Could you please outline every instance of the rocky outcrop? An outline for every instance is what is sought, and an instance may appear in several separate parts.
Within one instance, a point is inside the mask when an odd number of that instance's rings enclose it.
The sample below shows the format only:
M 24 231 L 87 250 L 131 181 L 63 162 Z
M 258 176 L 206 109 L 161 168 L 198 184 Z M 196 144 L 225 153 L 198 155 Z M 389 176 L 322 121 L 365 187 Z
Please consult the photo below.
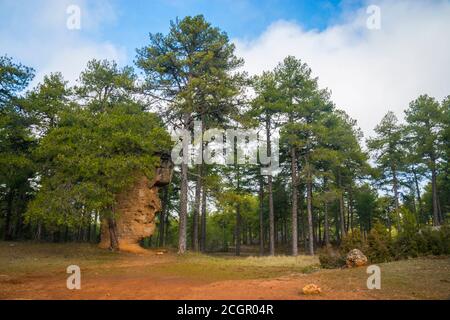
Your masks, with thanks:
M 156 171 L 155 178 L 151 181 L 145 176 L 140 176 L 134 185 L 126 191 L 118 195 L 115 210 L 117 217 L 115 220 L 115 232 L 118 244 L 118 250 L 137 253 L 143 251 L 139 244 L 142 239 L 150 236 L 154 233 L 156 225 L 155 222 L 156 215 L 161 209 L 161 203 L 158 193 L 158 188 L 171 182 L 173 162 L 166 158 L 161 160 L 161 165 Z M 100 248 L 111 248 L 111 238 L 110 221 L 103 219 L 101 229 L 101 237 Z
M 346 263 L 347 267 L 351 268 L 354 267 L 358 267 L 366 265 L 368 260 L 366 256 L 358 249 L 353 249 L 347 254 L 346 259 Z
M 318 286 L 314 284 L 309 284 L 304 287 L 303 286 L 302 293 L 305 295 L 311 295 L 320 294 L 321 292 L 321 288 Z

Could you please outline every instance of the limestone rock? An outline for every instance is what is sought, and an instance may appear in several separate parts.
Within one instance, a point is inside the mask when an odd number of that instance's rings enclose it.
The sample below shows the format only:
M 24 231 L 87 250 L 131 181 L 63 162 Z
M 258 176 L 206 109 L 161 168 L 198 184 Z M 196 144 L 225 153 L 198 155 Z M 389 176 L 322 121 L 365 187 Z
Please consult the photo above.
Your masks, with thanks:
M 366 256 L 358 249 L 353 249 L 347 254 L 346 259 L 346 263 L 347 267 L 351 268 L 354 267 L 358 267 L 366 265 L 368 260 Z
M 173 165 L 171 160 L 162 161 L 162 166 L 156 170 L 155 178 L 151 181 L 145 176 L 140 176 L 132 187 L 117 196 L 117 204 L 115 209 L 118 214 L 116 221 L 116 231 L 119 244 L 119 250 L 135 253 L 141 253 L 146 250 L 140 247 L 139 243 L 143 238 L 151 236 L 154 232 L 156 227 L 155 220 L 156 215 L 161 208 L 161 203 L 158 193 L 158 187 L 166 185 L 170 182 L 172 175 L 172 169 Z M 101 226 L 101 241 L 99 246 L 102 248 L 110 248 L 110 233 L 108 221 L 104 219 Z
M 307 284 L 302 290 L 303 294 L 308 295 L 320 294 L 321 292 L 321 288 L 318 286 L 314 284 Z

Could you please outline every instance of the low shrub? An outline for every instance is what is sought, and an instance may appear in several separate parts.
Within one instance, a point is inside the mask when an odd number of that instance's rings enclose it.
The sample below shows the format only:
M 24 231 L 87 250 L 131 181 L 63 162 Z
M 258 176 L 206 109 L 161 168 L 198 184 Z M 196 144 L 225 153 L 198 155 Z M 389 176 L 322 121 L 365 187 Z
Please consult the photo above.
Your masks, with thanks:
M 441 255 L 450 254 L 450 225 L 442 225 L 439 229 L 435 229 L 430 227 L 423 229 L 416 235 L 414 240 L 417 244 L 419 254 L 426 255 Z
M 391 261 L 393 257 L 392 250 L 392 241 L 390 236 L 384 225 L 377 223 L 368 234 L 365 251 L 364 252 L 368 258 L 370 262 L 374 263 L 378 263 Z
M 358 249 L 362 251 L 364 253 L 366 249 L 366 244 L 364 240 L 360 231 L 361 230 L 353 230 L 353 231 L 349 233 L 345 236 L 343 238 L 340 247 L 341 254 L 344 255 L 348 254 L 348 252 L 354 249 Z
M 329 269 L 340 268 L 344 266 L 345 266 L 345 255 L 343 255 L 337 250 L 332 249 L 334 248 L 329 247 L 324 249 L 319 252 L 319 260 L 322 268 Z
M 356 230 L 343 238 L 338 251 L 330 247 L 319 252 L 319 260 L 323 268 L 339 268 L 345 266 L 346 255 L 353 249 L 359 249 L 365 254 L 371 263 L 377 263 L 388 262 L 394 260 L 413 258 L 426 255 L 450 255 L 450 224 L 443 225 L 438 228 L 432 227 L 427 227 L 420 230 L 414 228 L 412 223 L 410 228 L 405 228 L 395 238 L 391 238 L 388 231 L 384 225 L 377 223 L 368 234 L 367 239 L 363 238 L 360 232 Z
M 446 255 L 450 254 L 450 226 L 448 225 L 443 225 L 438 228 L 428 227 L 423 228 L 419 231 L 413 234 L 410 232 L 401 232 L 393 244 L 393 256 L 397 259 L 402 259 L 413 258 L 425 255 Z
M 418 242 L 416 237 L 412 237 L 402 234 L 400 234 L 398 238 L 396 240 L 393 247 L 394 257 L 397 260 L 402 259 L 413 258 L 418 257 L 420 253 L 419 246 Z

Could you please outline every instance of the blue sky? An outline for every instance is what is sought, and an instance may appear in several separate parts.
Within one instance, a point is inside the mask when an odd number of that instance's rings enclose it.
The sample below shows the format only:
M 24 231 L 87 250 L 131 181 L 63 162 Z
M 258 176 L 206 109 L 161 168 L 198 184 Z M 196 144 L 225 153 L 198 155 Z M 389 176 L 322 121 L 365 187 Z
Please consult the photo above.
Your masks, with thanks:
M 136 34 L 136 39 L 140 39 L 148 32 L 165 32 L 168 28 L 168 21 L 178 17 L 189 15 L 203 14 L 213 24 L 224 30 L 232 37 L 254 37 L 261 33 L 272 23 L 280 19 L 294 21 L 309 29 L 322 29 L 339 17 L 342 9 L 352 6 L 356 7 L 358 2 L 343 2 L 336 0 L 321 0 L 317 1 L 297 0 L 210 0 L 168 0 L 146 1 L 141 0 L 127 1 L 115 0 L 112 5 L 117 8 L 118 19 L 113 29 L 113 36 L 122 39 L 124 34 Z
M 101 36 L 130 48 L 136 48 L 145 43 L 149 32 L 167 32 L 169 21 L 189 15 L 203 14 L 212 24 L 227 32 L 231 38 L 251 39 L 259 35 L 271 24 L 280 20 L 292 21 L 308 29 L 317 29 L 322 30 L 339 20 L 343 11 L 359 7 L 363 1 L 320 0 L 316 1 L 306 0 L 166 0 L 147 1 L 143 0 L 134 0 L 128 1 L 116 0 L 111 3 L 117 13 L 116 19 L 109 27 L 104 29 Z
M 330 88 L 334 103 L 356 120 L 367 136 L 373 134 L 373 129 L 388 110 L 394 111 L 401 120 L 409 102 L 426 92 L 440 100 L 449 95 L 450 71 L 450 0 L 314 0 L 98 0 L 0 0 L 0 55 L 6 54 L 36 70 L 34 86 L 47 74 L 58 71 L 71 83 L 75 82 L 88 61 L 93 58 L 115 60 L 121 65 L 132 64 L 135 57 L 135 49 L 147 45 L 149 32 L 167 32 L 170 20 L 188 15 L 203 14 L 212 24 L 227 32 L 236 47 L 236 54 L 245 60 L 244 70 L 253 75 L 273 68 L 288 55 L 293 55 L 309 64 L 322 87 Z M 81 8 L 81 30 L 69 30 L 66 26 L 68 17 L 67 8 L 74 3 Z M 372 13 L 368 9 L 374 4 L 379 10 L 380 28 L 375 30 L 368 28 L 368 23 Z
M 83 28 L 83 35 L 93 41 L 108 41 L 127 49 L 127 61 L 131 63 L 135 48 L 142 46 L 146 43 L 148 32 L 167 32 L 169 25 L 169 21 L 189 15 L 203 14 L 214 25 L 227 32 L 230 38 L 252 39 L 256 37 L 274 22 L 282 20 L 294 22 L 306 29 L 313 29 L 322 30 L 339 21 L 343 12 L 361 7 L 364 2 L 359 0 L 319 0 L 315 1 L 307 0 L 152 0 L 131 0 L 91 1 L 73 0 L 66 3 L 81 5 L 82 10 L 96 10 L 100 3 L 109 8 L 101 13 L 106 15 L 101 24 L 91 28 Z M 55 1 L 37 0 L 30 4 L 30 0 L 0 0 L 0 28 L 6 29 L 16 21 L 26 22 L 14 30 L 23 33 L 27 32 L 23 29 L 31 27 L 27 23 L 28 17 L 40 11 L 36 8 L 44 6 Z M 65 13 L 55 8 L 54 15 L 61 15 Z M 82 14 L 82 25 L 86 22 Z
M 130 50 L 146 43 L 148 32 L 167 32 L 170 20 L 188 15 L 203 14 L 214 25 L 225 31 L 233 38 L 252 38 L 259 34 L 272 23 L 280 19 L 296 21 L 310 28 L 318 28 L 323 29 L 337 14 L 336 10 L 340 8 L 339 1 L 290 1 L 270 0 L 266 1 L 248 0 L 243 1 L 231 0 L 196 1 L 168 0 L 146 1 L 141 0 L 127 1 L 115 0 L 113 4 L 117 11 L 117 17 L 110 27 L 104 29 L 101 36 L 109 39 L 126 47 Z

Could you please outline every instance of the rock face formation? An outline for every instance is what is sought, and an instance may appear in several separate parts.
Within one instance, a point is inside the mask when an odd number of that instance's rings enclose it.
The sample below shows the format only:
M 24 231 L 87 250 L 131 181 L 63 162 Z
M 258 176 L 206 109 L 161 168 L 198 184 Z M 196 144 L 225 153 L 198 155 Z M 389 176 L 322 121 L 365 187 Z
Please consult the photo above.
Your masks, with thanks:
M 140 177 L 136 182 L 134 186 L 121 194 L 118 195 L 115 209 L 119 216 L 115 220 L 115 230 L 118 242 L 119 251 L 140 252 L 144 250 L 140 247 L 139 243 L 143 238 L 151 236 L 154 232 L 156 215 L 161 209 L 161 203 L 158 193 L 158 187 L 166 185 L 171 182 L 173 163 L 167 158 L 161 158 L 161 165 L 156 171 L 155 178 L 151 181 L 145 176 Z M 101 225 L 101 237 L 100 248 L 111 248 L 110 226 L 106 218 Z

